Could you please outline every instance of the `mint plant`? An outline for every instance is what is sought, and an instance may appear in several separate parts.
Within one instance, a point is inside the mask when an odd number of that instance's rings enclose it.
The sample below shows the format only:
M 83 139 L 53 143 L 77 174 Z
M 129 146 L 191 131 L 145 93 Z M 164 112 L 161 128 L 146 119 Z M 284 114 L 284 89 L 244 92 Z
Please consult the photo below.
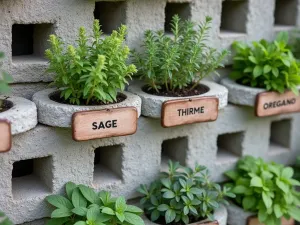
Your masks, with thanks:
M 178 162 L 169 161 L 169 173 L 161 173 L 161 178 L 151 183 L 149 187 L 142 185 L 137 189 L 143 196 L 141 203 L 145 210 L 146 215 L 153 221 L 159 221 L 163 224 L 183 224 L 181 223 L 187 224 L 191 222 L 196 222 L 205 219 L 214 220 L 213 214 L 215 210 L 219 208 L 221 204 L 229 204 L 223 197 L 235 197 L 233 193 L 230 192 L 229 188 L 225 187 L 223 189 L 217 184 L 210 181 L 209 177 L 209 173 L 206 167 L 198 165 L 196 165 L 194 171 L 190 168 L 181 166 Z
M 9 219 L 4 213 L 0 211 L 0 225 L 13 225 L 13 224 Z
M 229 76 L 241 84 L 253 87 L 263 88 L 269 91 L 276 91 L 282 93 L 287 89 L 292 90 L 297 96 L 299 93 L 297 87 L 300 83 L 300 75 L 299 62 L 294 57 L 288 46 L 288 33 L 282 32 L 277 37 L 275 41 L 269 42 L 265 40 L 262 40 L 258 42 L 252 42 L 252 45 L 248 45 L 240 42 L 233 42 L 233 49 L 237 52 L 233 60 L 233 71 Z
M 103 191 L 97 193 L 92 189 L 83 185 L 76 185 L 69 181 L 66 185 L 66 196 L 56 195 L 51 195 L 46 198 L 48 202 L 56 208 L 51 214 L 51 218 L 46 225 L 144 225 L 144 223 L 140 216 L 143 212 L 140 208 L 131 205 L 127 205 L 124 197 L 113 198 L 109 192 Z
M 260 222 L 266 225 L 281 225 L 281 218 L 284 217 L 288 219 L 293 218 L 298 221 L 300 221 L 300 193 L 295 190 L 294 186 L 300 186 L 300 182 L 294 179 L 293 178 L 293 169 L 273 162 L 269 163 L 260 158 L 255 158 L 251 156 L 245 156 L 239 160 L 235 169 L 224 173 L 232 180 L 225 185 L 233 190 L 232 191 L 236 194 L 235 203 L 242 207 L 245 211 L 249 211 L 257 214 Z
M 102 32 L 100 28 L 99 20 L 95 20 L 93 27 L 93 35 L 88 37 L 84 27 L 80 28 L 76 47 L 69 45 L 66 50 L 64 48 L 65 44 L 61 39 L 54 35 L 50 35 L 50 40 L 51 48 L 45 52 L 50 64 L 48 71 L 55 73 L 54 85 L 61 90 L 60 97 L 64 100 L 71 104 L 84 104 L 88 105 L 92 102 L 97 103 L 101 102 L 105 104 L 117 102 L 117 90 L 124 90 L 127 80 L 132 74 L 136 72 L 136 67 L 132 64 L 128 65 L 126 62 L 130 52 L 129 48 L 124 44 L 126 33 L 126 26 L 122 25 L 117 31 L 113 31 L 111 35 L 101 39 Z
M 7 73 L 1 69 L 2 62 L 0 61 L 0 94 L 5 94 L 9 92 L 10 90 L 9 86 L 8 84 L 13 81 L 11 76 Z M 0 60 L 2 60 L 4 57 L 4 53 L 2 52 L 0 52 Z M 0 105 L 1 107 L 1 103 L 0 101 Z
M 159 93 L 163 90 L 169 93 L 176 94 L 180 90 L 191 91 L 195 89 L 203 78 L 208 76 L 218 68 L 222 66 L 221 62 L 229 52 L 225 50 L 221 52 L 207 45 L 208 33 L 210 29 L 212 18 L 210 17 L 206 17 L 206 21 L 198 26 L 198 31 L 196 28 L 196 24 L 191 21 L 181 21 L 178 15 L 175 15 L 172 20 L 171 24 L 173 37 L 160 31 L 156 32 L 149 30 L 145 32 L 145 36 L 142 47 L 142 52 L 133 51 L 134 62 L 138 69 L 138 75 L 146 82 L 148 90 L 152 89 L 154 92 Z

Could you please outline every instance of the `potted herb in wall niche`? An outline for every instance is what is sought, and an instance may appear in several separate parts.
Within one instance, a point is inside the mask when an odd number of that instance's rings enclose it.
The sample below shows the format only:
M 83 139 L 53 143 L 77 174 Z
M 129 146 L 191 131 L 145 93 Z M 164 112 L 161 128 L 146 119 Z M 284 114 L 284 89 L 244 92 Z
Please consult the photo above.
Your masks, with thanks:
M 271 42 L 264 40 L 258 42 L 254 42 L 250 45 L 239 42 L 236 42 L 232 45 L 236 52 L 233 63 L 233 71 L 230 76 L 230 78 L 225 78 L 220 82 L 227 87 L 229 91 L 229 101 L 236 104 L 251 106 L 255 106 L 256 115 L 260 117 L 300 111 L 300 96 L 299 98 L 300 72 L 299 63 L 294 57 L 288 46 L 288 34 L 283 32 L 278 35 L 277 39 Z
M 246 156 L 239 160 L 235 169 L 225 173 L 231 180 L 226 186 L 231 188 L 236 197 L 228 207 L 228 225 L 258 225 L 262 224 L 267 225 L 295 225 L 294 219 L 300 222 L 300 193 L 295 190 L 294 186 L 299 186 L 300 182 L 294 179 L 293 178 L 293 169 L 273 162 L 269 163 L 260 158 L 255 158 L 251 156 Z
M 208 170 L 203 166 L 196 165 L 194 170 L 190 168 L 180 166 L 178 162 L 169 161 L 169 173 L 162 173 L 161 178 L 151 183 L 149 187 L 142 184 L 138 190 L 143 196 L 141 200 L 141 204 L 144 208 L 147 218 L 152 221 L 152 224 L 166 224 L 179 225 L 186 224 L 227 225 L 227 212 L 223 204 L 228 204 L 224 197 L 234 197 L 234 194 L 227 188 L 222 189 L 219 185 L 210 181 Z
M 20 97 L 10 96 L 6 96 L 10 91 L 9 83 L 13 81 L 11 76 L 1 69 L 2 62 L 0 61 L 0 134 L 0 153 L 5 152 L 10 150 L 12 141 L 11 140 L 11 135 L 22 133 L 31 129 L 35 127 L 37 123 L 37 112 L 36 107 L 34 103 L 26 99 Z M 5 56 L 4 53 L 0 52 L 0 60 Z
M 55 74 L 53 85 L 57 88 L 44 90 L 37 93 L 33 96 L 33 101 L 37 104 L 39 121 L 44 124 L 57 127 L 73 127 L 73 138 L 78 141 L 105 137 L 126 135 L 135 133 L 137 125 L 137 119 L 140 113 L 141 101 L 139 97 L 130 93 L 124 91 L 125 85 L 132 74 L 136 72 L 136 68 L 133 64 L 128 65 L 126 62 L 130 52 L 129 48 L 124 43 L 127 28 L 123 25 L 109 36 L 101 37 L 102 33 L 100 26 L 99 21 L 95 19 L 93 27 L 93 34 L 90 38 L 86 33 L 85 28 L 81 27 L 78 35 L 76 47 L 71 45 L 67 47 L 60 38 L 53 35 L 50 36 L 51 49 L 46 50 L 46 56 L 50 62 L 49 71 Z
M 142 98 L 142 115 L 155 118 L 162 118 L 162 126 L 167 127 L 197 122 L 212 121 L 217 119 L 219 108 L 224 108 L 227 104 L 227 89 L 213 82 L 201 80 L 208 76 L 218 68 L 228 52 L 226 51 L 219 52 L 215 49 L 207 46 L 208 33 L 210 29 L 212 18 L 207 17 L 203 24 L 197 26 L 191 21 L 182 21 L 177 15 L 173 17 L 171 24 L 173 36 L 165 34 L 161 31 L 156 32 L 150 31 L 146 31 L 141 52 L 134 52 L 134 61 L 137 66 L 139 76 L 143 82 L 136 82 L 129 86 L 128 90 L 138 95 Z
M 144 222 L 141 217 L 143 211 L 139 208 L 135 206 L 127 204 L 124 197 L 112 197 L 109 192 L 103 191 L 97 193 L 92 189 L 83 185 L 76 185 L 69 181 L 66 185 L 66 196 L 56 195 L 51 195 L 46 198 L 47 201 L 56 208 L 51 214 L 51 218 L 48 222 L 47 225 L 144 225 Z

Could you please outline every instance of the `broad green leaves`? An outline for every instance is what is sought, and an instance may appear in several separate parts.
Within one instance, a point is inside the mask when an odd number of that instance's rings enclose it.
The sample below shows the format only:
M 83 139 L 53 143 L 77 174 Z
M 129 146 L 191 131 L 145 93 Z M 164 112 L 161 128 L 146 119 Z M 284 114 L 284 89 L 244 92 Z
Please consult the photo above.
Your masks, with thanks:
M 250 156 L 246 156 L 240 159 L 235 170 L 224 173 L 233 181 L 225 185 L 232 187 L 233 192 L 237 195 L 235 201 L 247 211 L 253 212 L 258 214 L 258 217 L 261 223 L 268 225 L 275 225 L 280 224 L 281 217 L 291 217 L 297 220 L 300 219 L 299 210 L 295 210 L 300 206 L 300 194 L 292 186 L 300 184 L 297 180 L 293 179 L 293 169 L 276 163 L 266 163 L 263 159 Z
M 54 35 L 50 35 L 50 40 L 51 48 L 46 50 L 45 54 L 50 63 L 48 70 L 56 75 L 53 83 L 56 87 L 61 89 L 61 98 L 71 104 L 88 104 L 92 102 L 96 102 L 111 103 L 116 101 L 117 97 L 117 90 L 124 90 L 128 78 L 136 72 L 136 67 L 132 64 L 128 65 L 127 62 L 130 52 L 129 48 L 124 44 L 126 33 L 126 26 L 122 25 L 117 31 L 113 31 L 111 35 L 104 38 L 101 37 L 102 33 L 100 29 L 99 21 L 95 20 L 93 28 L 93 34 L 90 40 L 83 27 L 80 28 L 76 47 L 72 46 L 66 47 L 62 40 Z
M 164 219 L 166 224 L 171 223 L 182 223 L 189 224 L 189 219 L 193 219 L 196 221 L 201 218 L 207 218 L 213 220 L 213 212 L 218 208 L 220 204 L 228 204 L 224 197 L 228 197 L 232 198 L 236 196 L 230 191 L 230 188 L 224 187 L 223 189 L 217 184 L 210 181 L 208 171 L 206 167 L 198 165 L 195 166 L 194 170 L 190 168 L 181 166 L 178 162 L 169 161 L 169 173 L 161 173 L 161 178 L 151 183 L 149 187 L 142 185 L 137 189 L 143 196 L 141 203 L 144 207 L 146 212 L 152 221 L 156 221 L 160 219 Z
M 244 85 L 255 87 L 264 88 L 268 90 L 278 91 L 278 92 L 282 93 L 287 89 L 292 90 L 295 94 L 299 94 L 297 87 L 300 83 L 300 64 L 294 57 L 288 45 L 288 33 L 285 32 L 280 33 L 275 41 L 269 42 L 265 40 L 261 40 L 260 42 L 253 42 L 252 45 L 246 45 L 239 42 L 234 42 L 233 47 L 236 52 L 233 65 L 233 70 L 229 77 Z
M 10 87 L 7 85 L 13 81 L 12 77 L 7 73 L 6 72 L 1 70 L 1 60 L 0 62 L 0 95 L 3 94 L 9 93 L 10 91 Z M 0 60 L 4 57 L 4 53 L 2 52 L 0 52 Z M 0 110 L 1 108 L 1 101 L 0 103 Z
M 46 198 L 48 202 L 57 208 L 51 213 L 51 218 L 47 224 L 48 225 L 65 225 L 69 224 L 84 225 L 109 225 L 114 224 L 123 225 L 144 225 L 144 223 L 140 216 L 143 212 L 141 209 L 135 206 L 127 205 L 124 197 L 112 198 L 110 193 L 104 191 L 97 193 L 92 189 L 83 185 L 76 185 L 72 182 L 66 183 L 66 190 L 67 198 L 59 195 L 51 195 Z

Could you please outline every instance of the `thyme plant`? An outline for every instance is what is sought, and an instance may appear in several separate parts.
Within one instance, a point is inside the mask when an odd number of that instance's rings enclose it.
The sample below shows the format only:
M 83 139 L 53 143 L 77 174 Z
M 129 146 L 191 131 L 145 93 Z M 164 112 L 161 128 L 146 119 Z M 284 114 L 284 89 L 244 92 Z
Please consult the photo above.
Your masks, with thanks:
M 210 181 L 209 177 L 209 173 L 206 167 L 198 165 L 196 165 L 194 171 L 190 168 L 181 166 L 178 162 L 169 161 L 169 173 L 161 173 L 161 178 L 151 183 L 149 187 L 145 185 L 141 185 L 138 190 L 143 196 L 141 203 L 143 206 L 147 215 L 153 221 L 158 221 L 162 224 L 182 224 L 182 223 L 186 224 L 208 218 L 209 220 L 214 220 L 213 214 L 215 210 L 219 208 L 221 204 L 229 204 L 223 197 L 235 197 L 228 188 L 224 187 L 223 189 L 217 184 Z
M 206 43 L 209 37 L 208 33 L 211 27 L 212 17 L 206 17 L 205 22 L 200 24 L 196 30 L 196 24 L 189 20 L 182 22 L 177 14 L 172 19 L 171 26 L 173 37 L 160 31 L 156 32 L 149 30 L 145 32 L 145 36 L 142 47 L 143 51 L 141 52 L 134 51 L 133 54 L 134 62 L 138 69 L 138 75 L 146 82 L 149 89 L 154 89 L 158 94 L 162 88 L 169 92 L 174 93 L 179 89 L 184 89 L 191 90 L 195 89 L 203 78 L 209 75 L 222 65 L 221 63 L 228 53 L 226 50 L 219 52 L 214 48 L 210 47 Z
M 113 31 L 111 35 L 101 39 L 102 32 L 100 26 L 99 21 L 95 19 L 93 27 L 93 35 L 88 37 L 84 27 L 80 28 L 76 46 L 69 45 L 65 51 L 65 44 L 61 39 L 54 35 L 50 35 L 50 40 L 51 48 L 45 52 L 50 64 L 48 71 L 55 73 L 55 78 L 53 84 L 61 90 L 60 97 L 69 103 L 74 104 L 81 104 L 82 102 L 87 105 L 91 102 L 102 102 L 106 104 L 116 102 L 118 90 L 124 90 L 127 80 L 132 74 L 136 72 L 136 67 L 132 64 L 128 65 L 126 62 L 130 52 L 129 48 L 124 43 L 127 28 L 123 24 L 117 31 Z

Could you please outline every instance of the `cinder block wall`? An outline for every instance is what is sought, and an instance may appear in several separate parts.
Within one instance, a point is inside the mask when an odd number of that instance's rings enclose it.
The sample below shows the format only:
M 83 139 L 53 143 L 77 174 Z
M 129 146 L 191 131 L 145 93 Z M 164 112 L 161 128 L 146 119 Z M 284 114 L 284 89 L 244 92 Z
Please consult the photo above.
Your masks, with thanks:
M 166 169 L 168 157 L 192 167 L 196 162 L 209 166 L 214 181 L 224 181 L 223 172 L 233 167 L 240 156 L 249 154 L 287 164 L 294 162 L 298 150 L 300 154 L 300 115 L 294 114 L 259 119 L 254 116 L 253 108 L 230 105 L 221 111 L 216 122 L 189 125 L 165 129 L 161 127 L 159 120 L 141 117 L 137 133 L 131 136 L 104 139 L 77 143 L 72 140 L 70 129 L 62 129 L 39 125 L 30 131 L 13 137 L 13 147 L 11 151 L 0 155 L 0 207 L 15 223 L 44 224 L 42 218 L 48 217 L 51 211 L 43 199 L 48 195 L 62 192 L 64 184 L 69 181 L 90 185 L 98 190 L 103 189 L 112 191 L 114 195 L 123 195 L 130 199 L 138 197 L 135 190 L 141 183 L 149 183 L 158 175 L 159 171 Z M 0 48 L 7 56 L 4 62 L 4 68 L 14 77 L 13 94 L 31 99 L 33 93 L 46 88 L 53 77 L 45 72 L 47 64 L 42 54 L 47 47 L 47 38 L 50 33 L 55 33 L 71 44 L 76 37 L 78 28 L 84 25 L 89 31 L 95 17 L 100 19 L 105 33 L 109 34 L 115 27 L 122 23 L 128 26 L 127 42 L 132 47 L 139 47 L 144 31 L 148 29 L 164 29 L 168 32 L 168 21 L 176 12 L 183 18 L 189 18 L 200 23 L 206 15 L 212 16 L 211 44 L 220 48 L 229 48 L 234 40 L 252 41 L 262 38 L 272 39 L 277 31 L 292 29 L 300 24 L 299 9 L 299 0 L 150 0 L 104 1 L 82 0 L 0 0 Z M 229 69 L 221 70 L 223 76 L 228 75 Z M 229 57 L 228 66 L 232 62 Z

